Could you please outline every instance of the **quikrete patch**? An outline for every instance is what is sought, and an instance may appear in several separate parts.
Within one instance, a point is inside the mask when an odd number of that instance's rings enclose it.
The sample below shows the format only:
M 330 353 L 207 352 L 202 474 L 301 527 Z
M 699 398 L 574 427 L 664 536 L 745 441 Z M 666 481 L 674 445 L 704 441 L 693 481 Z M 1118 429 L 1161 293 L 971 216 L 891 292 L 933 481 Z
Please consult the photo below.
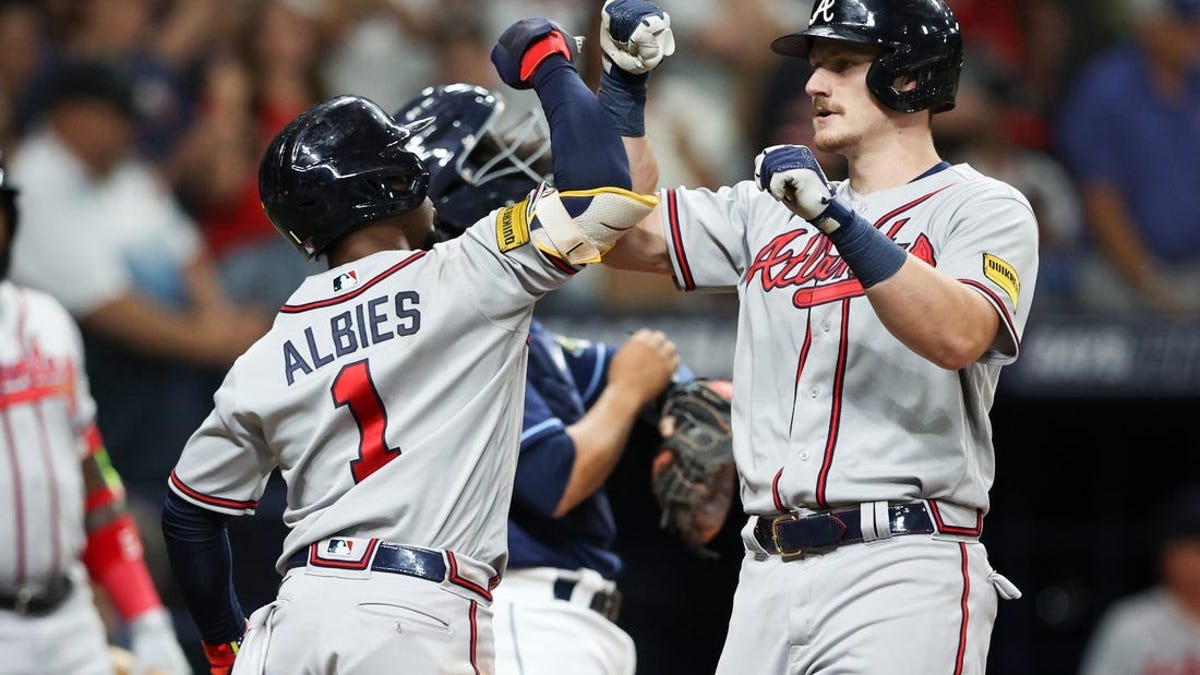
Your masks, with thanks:
M 530 235 L 526 210 L 527 206 L 526 199 L 518 203 L 501 210 L 497 217 L 496 224 L 497 244 L 501 252 L 506 252 L 528 243 L 530 239 Z
M 993 282 L 1008 294 L 1015 309 L 1017 305 L 1020 291 L 1020 279 L 1013 266 L 997 256 L 990 254 L 983 254 L 983 266 L 985 277 Z

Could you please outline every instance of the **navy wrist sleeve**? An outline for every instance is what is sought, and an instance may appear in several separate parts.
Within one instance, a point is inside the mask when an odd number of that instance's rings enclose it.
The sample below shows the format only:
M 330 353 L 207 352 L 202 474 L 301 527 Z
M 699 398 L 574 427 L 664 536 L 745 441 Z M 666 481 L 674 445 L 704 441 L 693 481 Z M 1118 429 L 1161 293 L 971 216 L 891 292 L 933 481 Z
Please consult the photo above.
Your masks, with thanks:
M 533 78 L 533 86 L 539 98 L 550 128 L 554 170 L 555 186 L 559 191 L 580 190 L 609 186 L 631 189 L 632 185 L 628 160 L 620 137 L 609 116 L 566 58 L 558 54 L 549 56 L 539 67 Z
M 851 209 L 835 198 L 826 210 L 813 220 L 818 221 L 832 219 L 840 226 L 827 235 L 862 285 L 865 290 L 891 277 L 902 267 L 907 258 L 907 252 Z
M 162 529 L 171 566 L 185 602 L 198 627 L 203 640 L 211 644 L 227 643 L 239 639 L 245 631 L 245 618 L 237 598 L 232 579 L 232 558 L 226 526 L 227 516 L 191 504 L 172 492 L 168 492 L 164 505 L 162 520 Z
M 645 108 L 647 97 L 647 84 L 649 73 L 637 75 L 626 73 L 613 66 L 610 71 L 606 70 L 602 71 L 597 97 L 600 103 L 616 127 L 622 137 L 645 137 Z

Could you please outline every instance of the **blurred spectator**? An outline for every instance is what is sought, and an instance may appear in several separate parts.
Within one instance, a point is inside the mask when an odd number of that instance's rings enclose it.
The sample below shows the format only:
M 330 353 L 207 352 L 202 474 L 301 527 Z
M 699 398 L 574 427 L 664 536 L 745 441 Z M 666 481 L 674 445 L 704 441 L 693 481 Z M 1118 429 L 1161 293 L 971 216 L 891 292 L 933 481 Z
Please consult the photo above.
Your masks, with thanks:
M 1185 488 L 1173 498 L 1155 521 L 1159 526 L 1155 540 L 1156 559 L 1161 580 L 1158 585 L 1121 601 L 1106 612 L 1085 651 L 1080 675 L 1192 675 L 1200 672 L 1200 484 Z
M 967 163 L 982 172 L 1010 184 L 1027 197 L 1036 215 L 1039 232 L 1039 267 L 1037 283 L 1037 311 L 1056 310 L 1076 306 L 1076 260 L 1081 251 L 1083 232 L 1081 206 L 1073 184 L 1064 167 L 1051 155 L 1014 143 L 1003 122 L 1012 88 L 1004 81 L 980 82 L 965 72 L 960 83 L 957 101 L 960 108 L 971 113 L 960 118 L 960 127 L 964 136 L 952 158 Z
M 462 1 L 406 0 L 322 0 L 312 3 L 315 17 L 319 14 L 329 47 L 320 67 L 323 83 L 330 94 L 350 93 L 365 96 L 391 111 L 431 83 L 437 57 L 434 49 L 452 49 L 453 45 L 443 41 L 431 41 L 437 17 L 463 19 L 466 13 L 453 8 Z M 490 50 L 492 36 L 489 36 L 486 47 Z M 485 52 L 483 61 L 490 66 Z
M 70 5 L 72 13 L 59 57 L 105 61 L 126 70 L 132 78 L 134 104 L 139 113 L 135 134 L 140 149 L 148 159 L 167 164 L 174 147 L 191 123 L 194 113 L 194 93 L 186 74 L 203 55 L 212 35 L 222 3 L 206 0 L 77 0 Z M 42 84 L 49 85 L 55 81 L 58 64 L 51 61 L 46 67 Z
M 28 90 L 40 64 L 46 57 L 45 51 L 48 47 L 45 37 L 45 26 L 39 6 L 32 0 L 11 0 L 0 4 L 0 142 L 5 147 L 14 147 L 18 126 L 18 117 L 28 106 Z
M 1090 307 L 1107 310 L 1152 309 L 1170 313 L 1200 309 L 1200 174 L 1200 0 L 1130 0 L 1135 40 L 1103 52 L 1089 65 L 1063 109 L 1058 128 L 1061 151 L 1080 188 L 1087 225 L 1102 255 L 1082 266 L 1081 288 Z
M 224 290 L 237 304 L 255 306 L 271 316 L 306 276 L 323 268 L 296 256 L 291 246 L 279 237 L 264 215 L 257 188 L 258 162 L 269 140 L 296 115 L 323 98 L 318 76 L 320 39 L 317 24 L 310 15 L 295 8 L 293 1 L 271 0 L 259 3 L 244 18 L 235 50 L 210 56 L 199 119 L 181 148 L 179 190 L 199 222 Z
M 48 292 L 62 302 L 83 327 L 88 350 L 89 373 L 112 454 L 133 495 L 148 494 L 156 509 L 169 471 L 185 441 L 211 407 L 211 394 L 223 370 L 267 328 L 265 318 L 234 307 L 219 287 L 193 225 L 146 164 L 131 153 L 135 123 L 131 85 L 120 71 L 94 61 L 67 62 L 52 87 L 47 122 L 18 149 L 11 171 L 22 186 L 23 226 L 14 244 L 13 280 Z

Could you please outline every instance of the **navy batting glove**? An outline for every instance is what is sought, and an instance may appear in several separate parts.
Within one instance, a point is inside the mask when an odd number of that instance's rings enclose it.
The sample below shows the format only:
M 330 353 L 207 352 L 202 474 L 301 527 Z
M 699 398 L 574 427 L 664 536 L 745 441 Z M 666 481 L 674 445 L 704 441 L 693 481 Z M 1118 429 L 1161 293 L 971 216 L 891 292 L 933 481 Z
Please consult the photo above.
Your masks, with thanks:
M 604 6 L 603 10 L 607 15 L 607 24 L 611 35 L 616 41 L 629 42 L 636 28 L 641 24 L 650 25 L 650 17 L 665 18 L 665 13 L 659 6 L 646 0 L 614 0 Z
M 796 214 L 809 221 L 819 220 L 819 216 L 826 211 L 832 200 L 832 193 L 822 168 L 809 148 L 795 145 L 779 145 L 769 147 L 759 154 L 755 162 L 755 181 L 760 190 L 768 192 Z
M 501 35 L 491 53 L 491 59 L 502 81 L 515 89 L 532 89 L 534 76 L 539 66 L 555 55 L 563 56 L 568 62 L 572 61 L 572 50 L 576 48 L 575 39 L 556 24 L 542 17 L 530 17 L 511 24 Z

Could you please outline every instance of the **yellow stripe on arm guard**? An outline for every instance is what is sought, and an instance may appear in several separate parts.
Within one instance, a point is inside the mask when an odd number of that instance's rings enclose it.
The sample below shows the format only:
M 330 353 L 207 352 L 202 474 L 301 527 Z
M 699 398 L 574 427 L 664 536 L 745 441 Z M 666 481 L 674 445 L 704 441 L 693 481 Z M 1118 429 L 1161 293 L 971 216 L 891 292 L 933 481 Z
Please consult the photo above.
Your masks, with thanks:
M 603 254 L 610 250 L 619 238 L 652 212 L 657 205 L 657 197 L 635 193 L 618 187 L 602 187 L 596 189 L 560 192 L 549 188 L 534 198 L 534 222 L 530 227 L 535 245 L 546 254 L 556 256 L 576 265 L 595 263 L 600 261 Z

